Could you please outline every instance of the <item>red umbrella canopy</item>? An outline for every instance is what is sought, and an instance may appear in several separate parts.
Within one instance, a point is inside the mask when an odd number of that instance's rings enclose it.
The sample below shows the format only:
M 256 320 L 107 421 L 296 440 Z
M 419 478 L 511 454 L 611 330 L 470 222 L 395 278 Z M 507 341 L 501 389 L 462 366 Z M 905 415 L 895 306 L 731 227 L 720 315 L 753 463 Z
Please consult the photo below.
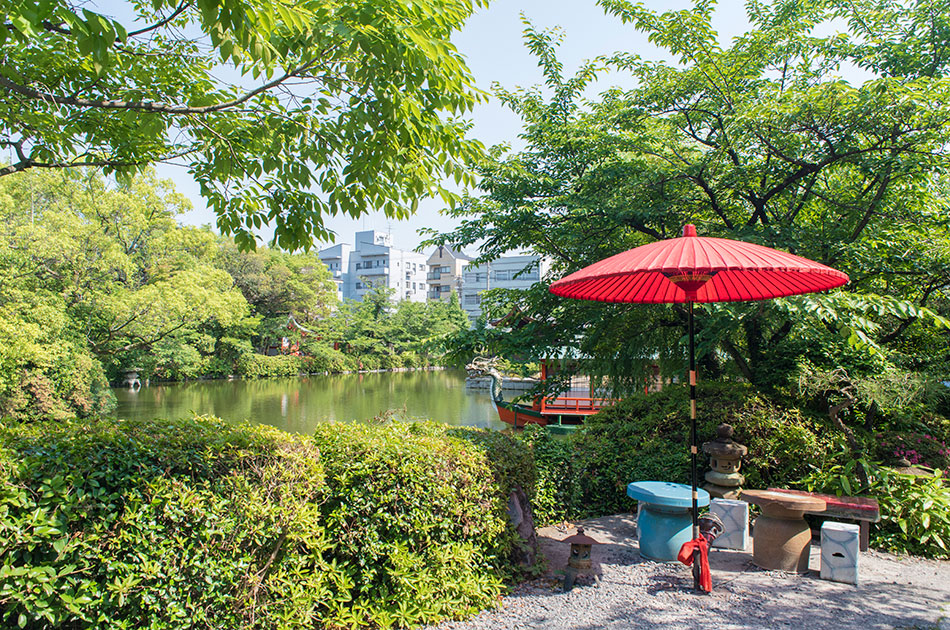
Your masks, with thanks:
M 593 264 L 565 277 L 551 285 L 550 292 L 563 297 L 609 302 L 652 303 L 712 302 L 760 300 L 826 290 L 846 284 L 849 279 L 845 273 L 813 261 L 781 251 L 758 245 L 726 239 L 697 236 L 695 226 L 688 223 L 684 228 L 682 237 L 659 241 L 629 250 Z

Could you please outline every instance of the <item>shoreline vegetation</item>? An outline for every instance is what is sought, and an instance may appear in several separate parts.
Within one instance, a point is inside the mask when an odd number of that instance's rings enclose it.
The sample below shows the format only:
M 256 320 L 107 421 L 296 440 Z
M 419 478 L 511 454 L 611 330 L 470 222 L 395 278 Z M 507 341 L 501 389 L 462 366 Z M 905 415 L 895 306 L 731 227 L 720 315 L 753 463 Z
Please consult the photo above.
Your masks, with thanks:
M 342 375 L 392 373 L 398 373 L 420 371 L 439 371 L 453 368 L 455 366 L 437 365 L 416 367 L 401 367 L 367 370 L 345 370 L 337 372 L 324 371 L 320 372 L 301 372 L 291 376 L 296 377 Z M 208 381 L 218 381 L 251 380 L 266 378 L 286 378 L 281 375 L 264 375 L 251 377 L 235 374 L 227 375 L 201 376 L 177 380 L 170 380 L 148 379 L 140 384 L 144 387 L 154 384 L 169 384 Z M 119 385 L 112 384 L 113 389 L 129 388 L 129 384 Z
M 0 415 L 23 419 L 89 417 L 108 412 L 114 403 L 109 384 L 122 385 L 128 372 L 135 372 L 139 380 L 177 381 L 234 375 L 249 378 L 412 368 L 446 364 L 447 341 L 470 323 L 456 296 L 437 302 L 393 301 L 393 290 L 375 285 L 360 302 L 337 302 L 335 286 L 325 265 L 314 253 L 290 253 L 263 247 L 245 252 L 207 227 L 181 226 L 176 220 L 191 204 L 150 171 L 122 183 L 110 182 L 94 172 L 66 170 L 59 172 L 29 172 L 0 181 L 0 298 Z

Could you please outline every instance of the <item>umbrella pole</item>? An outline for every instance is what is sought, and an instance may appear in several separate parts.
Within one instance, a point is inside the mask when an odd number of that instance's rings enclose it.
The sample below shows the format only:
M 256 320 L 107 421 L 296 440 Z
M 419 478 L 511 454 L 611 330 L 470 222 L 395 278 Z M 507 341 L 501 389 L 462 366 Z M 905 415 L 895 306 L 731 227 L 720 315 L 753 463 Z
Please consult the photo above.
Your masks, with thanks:
M 691 421 L 691 443 L 690 450 L 692 497 L 692 540 L 698 539 L 700 535 L 698 521 L 698 478 L 697 459 L 698 453 L 697 434 L 696 399 L 696 377 L 694 331 L 694 309 L 693 302 L 689 300 L 688 305 L 689 362 L 690 415 Z M 693 567 L 694 588 L 700 591 L 700 552 L 697 547 L 693 553 Z

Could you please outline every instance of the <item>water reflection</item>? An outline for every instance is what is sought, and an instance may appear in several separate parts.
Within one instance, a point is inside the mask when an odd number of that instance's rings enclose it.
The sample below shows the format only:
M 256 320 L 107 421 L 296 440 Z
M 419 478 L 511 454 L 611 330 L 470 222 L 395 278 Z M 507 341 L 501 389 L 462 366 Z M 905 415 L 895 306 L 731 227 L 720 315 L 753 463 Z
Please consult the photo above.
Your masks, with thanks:
M 213 414 L 228 420 L 267 424 L 289 431 L 308 433 L 319 423 L 335 421 L 344 422 L 369 420 L 389 410 L 396 410 L 395 416 L 426 418 L 453 425 L 504 428 L 486 391 L 465 391 L 463 371 L 447 370 L 442 371 L 319 376 L 282 379 L 211 381 L 152 385 L 136 391 L 120 388 L 114 389 L 117 399 L 116 416 L 129 419 L 189 417 L 193 414 Z

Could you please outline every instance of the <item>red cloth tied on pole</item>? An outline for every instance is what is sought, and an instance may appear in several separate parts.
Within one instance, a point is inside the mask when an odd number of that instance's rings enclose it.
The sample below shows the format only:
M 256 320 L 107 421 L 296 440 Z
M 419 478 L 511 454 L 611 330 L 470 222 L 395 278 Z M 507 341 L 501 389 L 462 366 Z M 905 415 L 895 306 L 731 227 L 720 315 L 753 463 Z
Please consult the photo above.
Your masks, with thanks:
M 683 544 L 678 555 L 678 560 L 687 566 L 692 566 L 694 559 L 694 553 L 698 548 L 700 559 L 700 587 L 708 594 L 712 589 L 711 574 L 708 559 L 709 542 L 702 536 L 698 538 L 687 542 Z

